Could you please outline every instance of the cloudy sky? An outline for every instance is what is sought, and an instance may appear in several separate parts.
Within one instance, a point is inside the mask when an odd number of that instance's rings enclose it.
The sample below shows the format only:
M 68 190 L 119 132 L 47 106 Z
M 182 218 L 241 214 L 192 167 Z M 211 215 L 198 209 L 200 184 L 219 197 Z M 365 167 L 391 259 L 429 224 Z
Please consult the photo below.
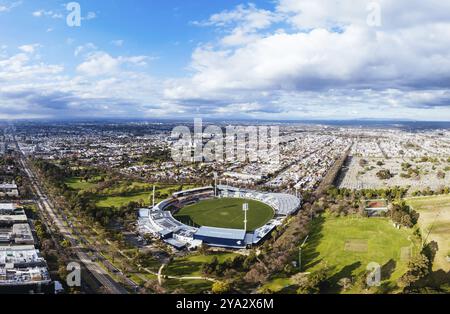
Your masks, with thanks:
M 86 118 L 99 117 L 135 118 L 194 117 L 281 119 L 339 119 L 376 118 L 450 121 L 450 1 L 434 0 L 273 0 L 245 2 L 234 0 L 112 0 L 78 1 L 81 9 L 81 25 L 73 27 L 67 23 L 67 1 L 47 0 L 0 0 L 0 119 L 29 118 Z

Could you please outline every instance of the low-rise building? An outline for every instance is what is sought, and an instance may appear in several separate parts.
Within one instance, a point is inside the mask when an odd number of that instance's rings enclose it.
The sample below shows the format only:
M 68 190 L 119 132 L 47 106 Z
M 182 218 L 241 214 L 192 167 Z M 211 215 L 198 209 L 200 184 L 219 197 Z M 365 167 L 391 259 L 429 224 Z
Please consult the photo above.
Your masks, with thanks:
M 11 203 L 0 203 L 0 293 L 54 293 L 54 286 L 49 274 L 47 265 L 45 260 L 40 254 L 39 250 L 35 248 L 35 243 L 32 229 L 24 210 Z
M 19 195 L 19 193 L 17 185 L 13 183 L 2 183 L 4 184 L 0 184 L 0 197 L 8 196 L 9 197 L 18 197 Z

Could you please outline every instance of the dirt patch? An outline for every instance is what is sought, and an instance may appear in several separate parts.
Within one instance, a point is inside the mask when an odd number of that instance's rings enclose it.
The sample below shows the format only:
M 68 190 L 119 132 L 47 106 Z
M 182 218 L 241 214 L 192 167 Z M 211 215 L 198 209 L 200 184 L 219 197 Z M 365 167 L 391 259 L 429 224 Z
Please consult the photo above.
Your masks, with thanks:
M 401 260 L 406 262 L 410 260 L 412 255 L 412 247 L 403 247 L 402 249 L 401 247 L 400 258 Z
M 358 252 L 362 253 L 367 252 L 368 248 L 367 240 L 355 239 L 350 239 L 352 240 L 347 240 L 345 243 L 345 251 L 352 252 Z

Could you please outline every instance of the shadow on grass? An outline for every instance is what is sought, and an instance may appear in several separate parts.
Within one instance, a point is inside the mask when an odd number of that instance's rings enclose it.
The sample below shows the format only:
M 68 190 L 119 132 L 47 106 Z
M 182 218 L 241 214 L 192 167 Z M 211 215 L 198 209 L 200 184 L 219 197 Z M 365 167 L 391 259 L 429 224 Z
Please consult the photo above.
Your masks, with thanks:
M 429 275 L 427 279 L 427 283 L 431 286 L 436 288 L 437 289 L 446 284 L 449 285 L 450 281 L 450 271 L 448 272 L 443 271 L 445 270 L 439 269 L 441 270 L 434 271 Z
M 296 285 L 291 285 L 284 287 L 275 294 L 297 294 L 297 289 L 298 289 Z
M 171 263 L 168 267 L 164 272 L 164 275 L 179 276 L 192 276 L 201 275 L 201 270 L 204 263 L 200 262 L 197 262 L 189 260 L 178 260 L 178 261 Z
M 389 280 L 394 272 L 397 264 L 395 260 L 391 259 L 388 262 L 381 267 L 381 279 L 382 281 Z
M 163 286 L 171 290 L 182 289 L 185 293 L 190 294 L 195 294 L 204 293 L 210 290 L 212 285 L 212 283 L 208 281 L 200 280 L 185 280 L 169 279 L 164 282 Z
M 387 282 L 383 282 L 377 289 L 375 292 L 377 294 L 387 294 L 392 293 L 393 290 L 397 288 L 397 287 L 396 283 L 388 281 Z
M 321 262 L 323 260 L 318 258 L 320 256 L 320 252 L 317 251 L 317 248 L 320 242 L 323 237 L 322 231 L 324 222 L 325 222 L 325 218 L 321 216 L 313 220 L 311 228 L 311 232 L 305 247 L 302 251 L 302 258 L 304 266 L 302 268 L 303 271 L 307 271 Z
M 340 280 L 344 278 L 348 278 L 351 279 L 354 271 L 361 267 L 362 263 L 359 261 L 355 262 L 355 263 L 345 266 L 338 272 L 332 276 L 327 280 L 328 284 L 328 289 L 326 289 L 326 292 L 334 294 L 340 293 L 342 289 L 342 287 L 338 284 Z

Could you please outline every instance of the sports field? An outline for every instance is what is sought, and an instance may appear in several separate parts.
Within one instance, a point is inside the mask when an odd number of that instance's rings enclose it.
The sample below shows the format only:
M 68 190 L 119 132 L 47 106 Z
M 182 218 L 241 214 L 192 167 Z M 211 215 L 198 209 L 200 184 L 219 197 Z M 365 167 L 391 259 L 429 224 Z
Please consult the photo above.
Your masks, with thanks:
M 184 207 L 175 215 L 175 218 L 186 224 L 200 226 L 205 226 L 236 229 L 244 229 L 244 213 L 241 206 L 245 203 L 249 203 L 249 210 L 247 214 L 248 223 L 247 230 L 252 231 L 264 225 L 274 216 L 274 212 L 272 208 L 264 203 L 252 200 L 248 200 L 231 198 L 224 198 L 220 199 L 215 199 L 205 200 L 195 204 Z
M 364 272 L 369 263 L 375 262 L 381 266 L 381 288 L 386 292 L 396 292 L 396 283 L 399 278 L 407 269 L 408 262 L 413 254 L 417 254 L 420 244 L 413 234 L 413 229 L 396 229 L 388 219 L 383 218 L 333 217 L 327 213 L 323 216 L 315 219 L 311 233 L 302 251 L 302 271 L 308 273 L 327 267 L 329 285 L 323 293 L 363 293 L 357 285 L 353 285 L 349 290 L 343 291 L 338 283 L 341 278 L 350 278 L 354 280 Z M 280 276 L 275 276 L 264 285 L 262 289 L 269 289 L 274 292 L 296 293 L 295 280 L 280 274 Z
M 407 202 L 414 210 L 418 211 L 420 215 L 418 223 L 422 232 L 422 236 L 426 242 L 436 241 L 438 244 L 438 250 L 433 265 L 435 270 L 442 269 L 447 272 L 450 271 L 450 263 L 448 257 L 450 254 L 450 195 L 440 195 L 438 196 L 420 197 L 408 199 Z
M 332 291 L 338 280 L 345 277 L 349 278 L 362 273 L 370 262 L 374 262 L 380 265 L 382 270 L 382 281 L 386 289 L 394 288 L 396 280 L 406 271 L 408 262 L 412 254 L 417 254 L 419 245 L 418 241 L 414 238 L 412 229 L 396 229 L 388 219 L 382 218 L 337 217 L 326 216 L 315 221 L 313 231 L 303 251 L 305 271 L 314 271 L 326 265 L 330 267 Z M 348 291 L 357 293 L 360 291 Z

